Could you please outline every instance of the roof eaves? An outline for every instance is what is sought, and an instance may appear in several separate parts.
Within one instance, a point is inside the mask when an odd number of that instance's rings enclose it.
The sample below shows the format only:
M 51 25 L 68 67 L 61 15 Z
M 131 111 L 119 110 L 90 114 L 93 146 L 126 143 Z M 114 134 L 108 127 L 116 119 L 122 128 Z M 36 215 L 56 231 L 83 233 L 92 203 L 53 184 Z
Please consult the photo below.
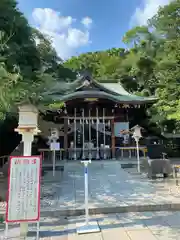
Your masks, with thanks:
M 83 91 L 81 92 L 75 92 L 64 95 L 63 96 L 55 95 L 53 97 L 54 100 L 66 101 L 75 99 L 80 98 L 89 98 L 93 97 L 102 98 L 106 98 L 116 102 L 128 103 L 132 103 L 137 104 L 135 103 L 142 104 L 147 102 L 151 102 L 156 100 L 151 98 L 135 97 L 129 96 L 113 95 L 105 92 L 93 91 Z

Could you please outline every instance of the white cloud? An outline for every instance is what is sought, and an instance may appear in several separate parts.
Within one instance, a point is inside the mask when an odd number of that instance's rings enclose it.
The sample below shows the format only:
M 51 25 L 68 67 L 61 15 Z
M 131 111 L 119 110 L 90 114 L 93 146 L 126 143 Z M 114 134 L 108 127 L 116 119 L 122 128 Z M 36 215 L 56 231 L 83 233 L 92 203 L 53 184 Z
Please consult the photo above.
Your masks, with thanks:
M 88 29 L 84 30 L 78 29 L 72 26 L 72 23 L 76 21 L 76 19 L 74 19 L 70 16 L 63 16 L 58 12 L 54 11 L 53 9 L 47 8 L 44 9 L 40 8 L 35 8 L 32 14 L 35 24 L 41 32 L 49 36 L 51 39 L 53 47 L 55 48 L 58 54 L 62 59 L 66 59 L 70 57 L 74 54 L 75 54 L 78 48 L 86 45 L 90 43 L 90 34 Z
M 89 17 L 84 17 L 81 21 L 81 22 L 85 27 L 89 28 L 92 24 L 92 19 Z
M 147 24 L 147 20 L 153 17 L 157 12 L 160 6 L 164 6 L 168 4 L 174 0 L 143 0 L 143 2 L 142 7 L 137 7 L 131 19 L 131 25 L 143 25 Z

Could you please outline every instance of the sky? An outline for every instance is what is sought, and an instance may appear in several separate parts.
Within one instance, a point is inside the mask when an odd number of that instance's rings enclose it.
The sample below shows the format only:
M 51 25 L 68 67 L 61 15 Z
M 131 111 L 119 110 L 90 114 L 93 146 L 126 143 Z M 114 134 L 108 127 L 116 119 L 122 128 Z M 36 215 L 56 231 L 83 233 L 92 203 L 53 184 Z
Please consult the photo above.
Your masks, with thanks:
M 125 47 L 122 41 L 124 34 L 135 25 L 141 25 L 146 24 L 148 19 L 152 17 L 157 11 L 159 7 L 168 4 L 171 0 L 46 0 L 18 0 L 18 8 L 23 12 L 32 26 L 38 28 L 42 33 L 46 34 L 50 37 L 53 46 L 56 50 L 59 56 L 63 59 L 67 59 L 74 55 L 78 55 L 85 52 L 104 50 L 116 47 Z

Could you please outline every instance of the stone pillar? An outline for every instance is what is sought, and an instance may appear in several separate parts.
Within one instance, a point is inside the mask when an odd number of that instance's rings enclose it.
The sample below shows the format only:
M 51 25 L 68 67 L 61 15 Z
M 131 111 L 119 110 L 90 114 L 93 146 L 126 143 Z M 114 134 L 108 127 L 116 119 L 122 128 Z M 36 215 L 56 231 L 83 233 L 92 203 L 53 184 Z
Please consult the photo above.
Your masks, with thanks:
M 32 105 L 26 104 L 24 105 L 19 106 L 19 117 L 18 128 L 14 130 L 22 135 L 23 147 L 23 156 L 31 156 L 32 148 L 32 144 L 34 137 L 34 135 L 36 135 L 40 132 L 38 128 L 38 111 L 36 107 Z M 20 225 L 20 238 L 26 239 L 28 231 L 28 222 L 21 222 Z
M 68 157 L 68 119 L 66 118 L 64 118 L 64 159 L 66 159 L 67 161 Z
M 114 126 L 114 117 L 111 121 L 111 140 L 112 154 L 112 159 L 115 159 L 115 141 Z

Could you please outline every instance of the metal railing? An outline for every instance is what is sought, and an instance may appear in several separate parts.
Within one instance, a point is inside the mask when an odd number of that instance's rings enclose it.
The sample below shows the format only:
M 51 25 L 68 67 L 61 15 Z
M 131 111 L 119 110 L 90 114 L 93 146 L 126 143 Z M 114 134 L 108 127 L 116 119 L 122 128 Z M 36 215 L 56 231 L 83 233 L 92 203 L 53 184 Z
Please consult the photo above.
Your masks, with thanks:
M 63 160 L 76 160 L 89 159 L 96 160 L 101 159 L 105 160 L 112 159 L 113 157 L 113 150 L 110 148 L 99 148 L 98 150 L 95 148 L 88 149 L 76 148 L 69 148 L 66 150 L 62 149 L 57 151 L 55 151 L 55 156 L 56 162 L 59 162 Z M 116 147 L 115 150 L 114 154 L 115 159 L 126 159 L 126 158 L 130 159 L 136 157 L 137 157 L 137 150 L 135 146 L 130 146 L 132 147 Z M 49 149 L 39 149 L 39 151 L 42 157 L 44 163 L 52 163 L 53 156 L 53 152 Z M 146 157 L 147 151 L 147 150 L 146 146 L 140 146 L 139 148 L 140 156 L 145 157 Z
M 52 151 L 49 149 L 39 149 L 39 152 L 42 158 L 42 163 L 52 163 L 53 155 L 53 151 Z M 55 151 L 55 158 L 56 162 L 60 162 L 60 161 L 64 160 L 64 155 L 63 157 L 64 150 L 62 149 L 58 151 Z
M 59 162 L 63 160 L 77 160 L 88 159 L 90 158 L 95 160 L 100 159 L 112 159 L 113 154 L 111 153 L 113 152 L 111 148 L 103 149 L 99 148 L 98 153 L 96 148 L 90 149 L 84 149 L 84 157 L 83 154 L 83 149 L 81 148 L 71 149 L 73 148 L 68 148 L 66 152 L 64 149 L 58 150 L 60 151 L 55 151 L 55 156 L 56 162 Z M 116 147 L 115 150 L 115 159 L 124 159 L 128 158 L 130 159 L 136 157 L 137 157 L 137 152 L 136 147 L 132 146 L 128 147 Z M 40 154 L 42 157 L 43 163 L 51 163 L 52 161 L 53 154 L 51 150 L 49 149 L 39 149 Z M 9 156 L 5 155 L 0 157 L 0 167 L 4 167 L 3 166 L 8 160 Z M 146 157 L 147 150 L 146 146 L 140 146 L 139 149 L 141 156 Z M 98 158 L 96 157 L 99 156 Z
M 137 150 L 136 146 L 129 146 L 127 147 L 116 147 L 116 149 L 115 154 L 116 158 L 130 158 L 137 157 Z M 139 146 L 139 152 L 142 157 L 146 157 L 147 153 L 147 147 L 145 146 Z
M 10 156 L 6 155 L 3 155 L 5 156 L 0 156 L 0 167 L 4 167 L 2 166 L 8 161 L 8 157 Z

